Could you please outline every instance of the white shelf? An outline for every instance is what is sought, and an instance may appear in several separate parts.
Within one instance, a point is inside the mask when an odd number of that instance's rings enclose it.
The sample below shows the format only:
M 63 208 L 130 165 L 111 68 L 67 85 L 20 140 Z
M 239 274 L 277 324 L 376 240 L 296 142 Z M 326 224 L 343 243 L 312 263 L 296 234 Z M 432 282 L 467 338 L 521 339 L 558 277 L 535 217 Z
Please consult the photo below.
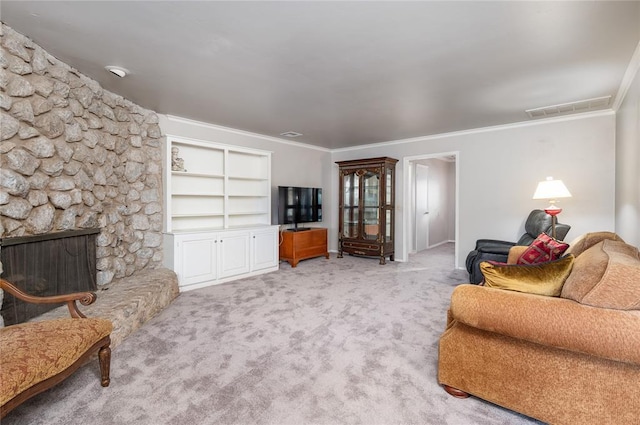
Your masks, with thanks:
M 171 196 L 178 197 L 223 197 L 224 195 L 225 194 L 217 193 L 172 193 Z
M 214 213 L 200 214 L 194 213 L 196 214 L 175 214 L 171 216 L 174 218 L 179 218 L 198 217 L 217 217 L 224 216 L 224 213 Z
M 178 176 L 190 177 L 209 178 L 224 178 L 224 175 L 207 173 L 199 173 L 184 171 L 172 171 L 171 173 L 173 177 Z
M 172 217 L 172 226 L 171 234 L 190 232 L 200 233 L 214 230 L 218 230 L 222 228 L 224 223 L 224 215 L 201 216 L 191 215 L 193 216 L 177 217 Z
M 198 230 L 220 230 L 234 228 L 271 225 L 271 152 L 218 144 L 206 141 L 167 135 L 165 142 L 165 177 L 164 181 L 166 197 L 164 230 L 168 233 Z M 183 165 L 184 171 L 172 170 L 172 148 L 177 148 L 175 155 L 182 160 L 175 163 Z
M 230 210 L 229 215 L 260 215 L 269 214 L 269 212 L 267 211 L 231 211 Z
M 238 180 L 258 181 L 266 181 L 270 180 L 268 178 L 258 177 L 238 176 L 230 176 L 228 177 L 229 179 Z

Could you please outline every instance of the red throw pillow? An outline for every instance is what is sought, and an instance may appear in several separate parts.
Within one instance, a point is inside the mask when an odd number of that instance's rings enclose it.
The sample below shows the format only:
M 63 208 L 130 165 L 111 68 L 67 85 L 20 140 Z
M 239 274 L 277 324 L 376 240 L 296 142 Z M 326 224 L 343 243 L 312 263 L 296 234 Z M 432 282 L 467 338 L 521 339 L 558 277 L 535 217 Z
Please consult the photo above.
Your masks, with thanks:
M 570 245 L 556 240 L 544 233 L 541 233 L 527 249 L 522 254 L 517 260 L 517 264 L 536 264 L 559 259 L 564 252 L 568 249 Z

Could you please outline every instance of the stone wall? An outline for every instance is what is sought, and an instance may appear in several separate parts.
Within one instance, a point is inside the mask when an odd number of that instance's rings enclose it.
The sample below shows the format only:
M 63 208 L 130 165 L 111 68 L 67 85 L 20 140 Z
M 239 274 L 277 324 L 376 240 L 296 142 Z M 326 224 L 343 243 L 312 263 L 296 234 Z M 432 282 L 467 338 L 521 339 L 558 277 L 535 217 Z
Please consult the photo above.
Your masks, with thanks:
M 56 232 L 70 229 L 101 228 L 97 243 L 98 284 L 102 285 L 145 269 L 160 266 L 162 259 L 162 144 L 157 115 L 119 96 L 102 89 L 99 84 L 53 57 L 29 39 L 2 23 L 0 49 L 0 114 L 0 238 Z

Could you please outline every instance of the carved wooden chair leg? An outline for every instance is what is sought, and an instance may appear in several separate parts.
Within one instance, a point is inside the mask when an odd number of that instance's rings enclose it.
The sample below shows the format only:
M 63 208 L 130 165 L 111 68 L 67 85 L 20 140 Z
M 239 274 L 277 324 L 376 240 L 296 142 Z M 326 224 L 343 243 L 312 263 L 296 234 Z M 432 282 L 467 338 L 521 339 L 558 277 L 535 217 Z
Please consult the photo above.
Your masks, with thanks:
M 105 387 L 109 386 L 110 382 L 110 364 L 111 356 L 110 341 L 108 341 L 106 345 L 100 348 L 98 353 L 101 375 L 101 386 Z
M 465 392 L 447 385 L 444 384 L 442 385 L 446 392 L 453 396 L 457 398 L 468 398 L 469 394 Z

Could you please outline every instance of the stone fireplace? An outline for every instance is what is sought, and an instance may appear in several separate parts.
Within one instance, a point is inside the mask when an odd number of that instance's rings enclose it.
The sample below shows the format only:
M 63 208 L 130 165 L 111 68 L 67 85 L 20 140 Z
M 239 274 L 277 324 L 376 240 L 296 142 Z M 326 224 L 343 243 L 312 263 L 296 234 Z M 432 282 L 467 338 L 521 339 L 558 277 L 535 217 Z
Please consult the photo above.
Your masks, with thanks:
M 13 238 L 46 235 L 69 231 L 92 231 L 95 252 L 95 283 L 100 286 L 150 268 L 154 269 L 162 265 L 162 141 L 156 113 L 141 107 L 122 97 L 103 89 L 99 84 L 51 55 L 31 40 L 2 23 L 1 29 L 0 106 L 0 237 L 3 241 L 2 254 Z M 3 256 L 4 270 L 2 277 L 7 278 L 8 267 Z

